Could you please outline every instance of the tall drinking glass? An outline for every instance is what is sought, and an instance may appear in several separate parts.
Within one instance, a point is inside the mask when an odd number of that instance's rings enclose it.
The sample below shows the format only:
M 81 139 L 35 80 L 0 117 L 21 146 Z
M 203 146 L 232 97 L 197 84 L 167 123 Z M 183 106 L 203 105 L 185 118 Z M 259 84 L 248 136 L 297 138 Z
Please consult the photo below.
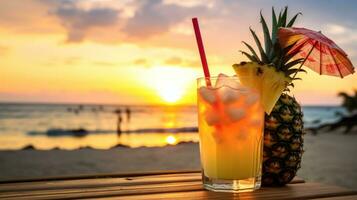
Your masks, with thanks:
M 263 145 L 262 140 L 263 136 L 264 112 L 260 101 L 260 97 L 257 92 L 242 86 L 237 77 L 221 76 L 216 77 L 204 78 L 197 79 L 198 91 L 198 118 L 200 145 L 200 152 L 202 171 L 203 184 L 206 189 L 214 191 L 233 192 L 251 191 L 260 188 L 261 182 L 262 160 Z

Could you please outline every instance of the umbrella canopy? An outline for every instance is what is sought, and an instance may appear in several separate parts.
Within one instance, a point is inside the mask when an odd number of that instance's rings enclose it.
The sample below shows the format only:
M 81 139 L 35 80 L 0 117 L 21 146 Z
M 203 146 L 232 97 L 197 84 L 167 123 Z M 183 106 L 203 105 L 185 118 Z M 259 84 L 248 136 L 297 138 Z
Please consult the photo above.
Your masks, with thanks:
M 303 65 L 308 67 L 321 75 L 323 74 L 327 75 L 343 77 L 354 73 L 354 68 L 346 53 L 335 43 L 320 32 L 315 31 L 303 28 L 295 28 L 279 28 L 278 33 L 279 43 L 283 48 L 295 44 L 289 52 L 300 51 L 293 58 L 295 59 L 304 58 L 304 60 L 300 67 Z

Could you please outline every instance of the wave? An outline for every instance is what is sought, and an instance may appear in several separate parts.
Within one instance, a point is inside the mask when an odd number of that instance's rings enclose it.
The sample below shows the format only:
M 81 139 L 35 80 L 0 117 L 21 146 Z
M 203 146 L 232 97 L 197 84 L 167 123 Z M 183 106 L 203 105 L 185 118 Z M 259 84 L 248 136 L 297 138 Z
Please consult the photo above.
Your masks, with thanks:
M 45 135 L 50 137 L 67 136 L 83 137 L 90 134 L 112 134 L 116 133 L 116 130 L 89 130 L 82 128 L 78 128 L 80 129 L 49 129 L 46 131 L 31 131 L 27 132 L 27 134 L 32 136 L 41 135 Z M 128 134 L 133 133 L 175 133 L 194 132 L 198 132 L 198 128 L 196 127 L 181 127 L 179 128 L 156 128 L 142 129 L 128 130 L 124 130 L 120 133 Z

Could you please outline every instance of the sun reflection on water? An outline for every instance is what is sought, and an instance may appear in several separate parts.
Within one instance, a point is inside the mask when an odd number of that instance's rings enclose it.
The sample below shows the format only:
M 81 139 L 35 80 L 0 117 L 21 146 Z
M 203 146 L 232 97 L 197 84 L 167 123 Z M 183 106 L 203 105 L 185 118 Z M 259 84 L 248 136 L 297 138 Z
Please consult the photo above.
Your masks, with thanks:
M 166 139 L 166 142 L 171 145 L 172 145 L 176 144 L 177 140 L 173 135 L 169 135 Z
M 135 134 L 125 134 L 121 136 L 118 140 L 119 143 L 125 145 L 132 147 L 143 147 L 141 146 L 150 147 L 160 147 L 168 145 L 175 145 L 181 142 L 197 142 L 199 141 L 198 134 L 196 133 L 177 133 L 173 134 L 171 133 L 153 133 L 137 134 L 133 133 Z
M 175 145 L 181 142 L 199 142 L 198 134 L 193 132 L 194 133 L 137 133 L 123 134 L 119 137 L 115 134 L 96 134 L 90 135 L 80 138 L 67 136 L 61 137 L 54 137 L 40 136 L 28 137 L 19 135 L 8 137 L 6 141 L 0 141 L 0 149 L 20 149 L 28 145 L 33 145 L 36 149 L 47 150 L 56 148 L 61 149 L 65 149 L 69 150 L 81 148 L 86 147 L 97 149 L 108 149 L 114 147 L 119 144 L 125 146 L 133 148 L 142 147 L 161 147 L 169 145 Z

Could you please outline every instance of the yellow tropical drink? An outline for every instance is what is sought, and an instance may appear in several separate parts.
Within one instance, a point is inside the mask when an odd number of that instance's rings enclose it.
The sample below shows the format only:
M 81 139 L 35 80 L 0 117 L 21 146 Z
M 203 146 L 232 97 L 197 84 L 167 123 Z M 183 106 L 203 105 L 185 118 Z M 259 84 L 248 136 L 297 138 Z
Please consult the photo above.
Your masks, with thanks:
M 210 82 L 213 86 L 206 86 L 206 78 L 198 79 L 198 116 L 200 143 L 200 154 L 204 180 L 204 186 L 208 189 L 216 191 L 250 191 L 260 187 L 260 183 L 262 163 L 262 141 L 263 135 L 264 113 L 260 100 L 259 93 L 241 85 L 237 77 L 230 77 L 223 75 L 210 78 Z

